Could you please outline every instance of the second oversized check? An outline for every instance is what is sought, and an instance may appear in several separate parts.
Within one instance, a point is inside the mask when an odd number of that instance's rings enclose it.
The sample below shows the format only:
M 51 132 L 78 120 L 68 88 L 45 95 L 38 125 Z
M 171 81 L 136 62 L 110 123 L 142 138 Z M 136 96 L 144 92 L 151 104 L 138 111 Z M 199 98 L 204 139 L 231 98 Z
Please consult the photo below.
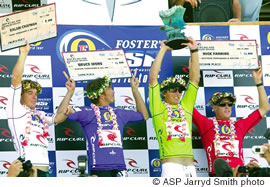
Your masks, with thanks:
M 55 3 L 54 3 L 25 11 L 22 11 L 7 15 L 0 18 L 1 26 L 1 50 L 3 51 L 25 45 L 26 39 L 30 43 L 36 42 L 55 37 L 57 36 L 56 14 L 55 7 Z
M 71 78 L 76 81 L 83 80 L 91 80 L 102 77 L 107 76 L 111 78 L 118 78 L 131 77 L 131 72 L 129 67 L 123 49 L 115 49 L 113 50 L 94 51 L 74 52 L 66 52 L 62 53 L 65 63 Z
M 257 51 L 257 45 L 255 40 L 232 40 L 228 41 L 222 40 L 204 41 L 197 41 L 199 51 L 199 55 L 200 69 L 204 70 L 207 69 L 257 69 L 259 63 Z

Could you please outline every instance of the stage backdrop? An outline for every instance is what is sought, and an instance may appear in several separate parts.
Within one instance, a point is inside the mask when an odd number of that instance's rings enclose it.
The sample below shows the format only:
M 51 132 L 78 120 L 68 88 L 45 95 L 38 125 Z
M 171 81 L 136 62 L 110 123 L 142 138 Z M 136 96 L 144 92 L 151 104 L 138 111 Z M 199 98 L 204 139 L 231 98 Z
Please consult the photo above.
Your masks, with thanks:
M 65 83 L 65 78 L 62 71 L 67 71 L 60 52 L 71 51 L 83 51 L 122 48 L 125 52 L 131 71 L 138 67 L 138 76 L 140 83 L 140 91 L 148 107 L 148 78 L 149 70 L 160 48 L 159 41 L 166 39 L 166 35 L 160 31 L 160 26 L 114 26 L 58 25 L 58 37 L 33 44 L 26 62 L 24 78 L 32 79 L 40 82 L 44 89 L 38 99 L 37 108 L 46 112 L 52 113 L 56 111 L 66 92 Z M 236 120 L 246 116 L 258 108 L 258 95 L 253 80 L 251 70 L 244 70 L 210 71 L 201 71 L 201 81 L 195 107 L 204 115 L 212 117 L 213 113 L 208 103 L 210 96 L 217 91 L 232 91 L 238 98 L 231 117 Z M 146 122 L 126 125 L 123 140 L 125 159 L 129 177 L 137 177 L 160 176 L 161 168 L 158 146 L 151 119 Z M 67 121 L 50 128 L 49 146 L 50 172 L 52 176 L 77 177 L 79 173 L 77 169 L 77 156 L 87 154 L 85 137 L 79 124 Z M 270 95 L 270 25 L 246 25 L 238 26 L 187 26 L 185 33 L 197 40 L 235 40 L 256 39 L 263 70 L 263 81 L 267 94 Z M 19 50 L 15 49 L 0 54 L 0 176 L 5 178 L 10 163 L 17 158 L 13 145 L 7 122 L 5 111 L 7 102 L 12 70 L 16 62 Z M 179 75 L 188 80 L 188 61 L 190 54 L 188 48 L 166 53 L 160 74 L 159 82 L 172 75 Z M 260 145 L 267 142 L 263 135 L 270 123 L 269 112 L 259 124 L 249 131 L 245 137 L 244 144 L 244 154 L 245 164 L 253 160 L 262 166 L 267 166 L 266 161 L 253 154 L 250 148 L 254 145 Z M 115 102 L 114 106 L 126 109 L 136 110 L 128 79 L 112 79 L 112 86 L 115 91 Z M 208 176 L 207 159 L 197 130 L 194 125 L 192 138 L 195 157 L 194 163 L 199 176 Z M 87 82 L 76 82 L 76 90 L 70 104 L 74 106 L 90 105 L 89 101 L 83 97 L 84 88 Z

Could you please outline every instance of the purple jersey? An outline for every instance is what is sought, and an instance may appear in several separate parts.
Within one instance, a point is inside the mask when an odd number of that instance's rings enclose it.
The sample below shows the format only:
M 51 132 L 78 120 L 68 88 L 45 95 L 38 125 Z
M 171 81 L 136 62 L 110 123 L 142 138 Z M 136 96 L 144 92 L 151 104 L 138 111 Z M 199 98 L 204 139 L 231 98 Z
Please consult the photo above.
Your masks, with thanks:
M 91 107 L 79 107 L 74 109 L 76 113 L 69 115 L 67 119 L 71 121 L 75 121 L 80 122 L 83 129 L 85 135 L 88 141 L 88 148 L 90 160 L 90 170 L 113 170 L 115 169 L 120 170 L 125 170 L 126 168 L 123 152 L 123 147 L 118 147 L 110 146 L 101 148 L 98 144 L 97 123 L 96 117 L 94 111 Z M 144 116 L 140 112 L 136 112 L 131 110 L 126 110 L 114 108 L 114 111 L 117 117 L 118 129 L 120 130 L 121 138 L 123 135 L 123 129 L 125 124 L 129 122 L 136 122 L 144 120 Z M 101 121 L 103 130 L 112 130 L 113 126 L 111 116 L 107 106 L 98 106 L 100 110 Z M 122 144 L 122 137 L 121 142 Z

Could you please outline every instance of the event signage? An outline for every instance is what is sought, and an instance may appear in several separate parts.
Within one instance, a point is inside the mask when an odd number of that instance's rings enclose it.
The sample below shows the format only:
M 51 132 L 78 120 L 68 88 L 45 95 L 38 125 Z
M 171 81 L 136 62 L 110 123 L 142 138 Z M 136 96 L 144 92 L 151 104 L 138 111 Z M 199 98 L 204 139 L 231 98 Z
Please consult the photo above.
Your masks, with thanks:
M 33 43 L 39 41 L 45 40 L 51 38 L 56 37 L 57 35 L 56 12 L 55 3 L 51 3 L 53 4 L 46 5 L 33 9 L 18 12 L 1 17 L 0 16 L 1 30 L 1 50 L 4 51 L 21 46 L 25 45 L 25 42 Z
M 76 81 L 85 80 L 91 80 L 102 77 L 107 76 L 111 78 L 118 78 L 131 77 L 131 72 L 129 67 L 123 49 L 115 49 L 113 50 L 92 51 L 74 52 L 63 52 L 62 55 L 71 78 Z
M 199 55 L 200 69 L 203 70 L 229 69 L 257 69 L 259 63 L 257 49 L 257 45 L 255 40 L 247 40 L 223 41 L 225 40 L 205 41 L 202 40 L 197 42 L 199 51 Z

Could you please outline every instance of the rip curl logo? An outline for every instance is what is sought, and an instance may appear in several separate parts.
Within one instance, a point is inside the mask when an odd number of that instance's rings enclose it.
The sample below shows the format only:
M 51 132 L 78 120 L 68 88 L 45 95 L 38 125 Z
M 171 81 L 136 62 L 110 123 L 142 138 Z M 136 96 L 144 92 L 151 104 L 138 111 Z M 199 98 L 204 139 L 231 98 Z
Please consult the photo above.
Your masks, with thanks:
M 58 57 L 61 62 L 64 63 L 64 60 L 62 56 L 62 52 L 66 52 L 73 51 L 71 52 L 82 51 L 95 51 L 96 49 L 96 45 L 99 45 L 99 48 L 108 49 L 112 49 L 108 43 L 102 38 L 96 34 L 88 31 L 86 30 L 78 29 L 74 29 L 63 34 L 59 39 L 56 46 L 57 46 L 56 50 L 57 54 Z M 94 44 L 93 40 L 94 41 L 96 42 Z
M 126 133 L 130 136 L 137 136 L 135 134 L 135 130 L 129 127 L 128 128 L 126 131 Z
M 133 159 L 128 158 L 125 160 L 128 160 L 128 163 L 131 167 L 136 168 L 140 168 L 136 166 L 137 164 L 137 162 Z
M 74 161 L 68 159 L 64 159 L 65 162 L 66 160 L 66 164 L 69 168 L 73 169 L 77 169 L 76 165 Z
M 131 105 L 135 105 L 134 102 L 134 100 L 129 96 L 122 96 L 120 97 L 124 97 L 124 101 L 128 104 Z
M 182 66 L 182 70 L 186 73 L 189 74 L 189 66 L 185 65 L 179 65 Z
M 8 71 L 8 68 L 5 66 L 1 64 L 0 65 L 0 72 L 5 74 L 9 73 L 5 71 Z
M 245 101 L 246 102 L 250 104 L 256 104 L 254 101 L 254 100 L 251 96 L 247 95 L 240 95 L 246 98 L 244 99 Z
M 193 162 L 195 167 L 199 167 L 199 164 L 197 160 L 195 158 Z
M 116 133 L 115 133 L 111 131 L 106 131 L 110 134 L 107 135 L 107 137 L 110 141 L 117 142 L 117 139 L 116 141 L 117 137 Z
M 37 65 L 28 64 L 25 66 L 30 66 L 30 70 L 35 73 L 37 74 L 41 74 L 39 67 L 35 66 Z
M 11 133 L 8 129 L 2 128 L 1 129 L 0 127 L 1 133 L 4 137 L 8 138 L 12 137 L 11 136 L 10 137 Z
M 46 145 L 43 141 L 46 139 L 41 133 L 37 131 L 33 131 L 33 132 L 37 133 L 36 137 L 38 141 L 45 145 Z M 44 140 L 41 140 L 42 139 Z
M 106 0 L 106 4 L 108 11 L 111 21 L 112 22 L 113 22 L 115 7 L 116 0 Z M 120 6 L 125 6 L 140 2 L 141 1 L 143 0 L 126 0 L 125 3 L 120 4 Z M 102 4 L 96 2 L 100 2 L 100 0 L 81 0 L 83 1 L 90 4 L 95 5 L 102 6 Z
M 240 40 L 248 40 L 249 38 L 244 34 L 236 34 L 240 36 Z
M 4 97 L 5 96 L 0 96 L 0 103 L 4 104 L 2 105 L 7 105 L 8 98 Z
M 248 132 L 249 134 L 254 135 L 256 134 L 256 130 L 253 128 L 251 128 Z
M 224 141 L 220 141 L 224 143 L 222 146 L 223 149 L 229 152 L 231 152 L 231 151 L 233 147 L 231 143 L 231 142 Z
M 1 160 L 0 162 L 4 163 L 2 164 L 3 168 L 7 169 L 8 171 L 9 166 L 10 168 L 11 163 L 7 161 Z
M 247 157 L 246 158 L 251 160 L 248 162 L 254 162 L 259 163 L 259 162 L 256 158 L 252 157 Z
M 64 128 L 65 130 L 65 134 L 68 136 L 73 136 L 74 132 L 72 129 L 68 128 Z
M 180 125 L 176 125 L 174 128 L 174 130 L 180 133 L 184 133 L 178 128 L 182 128 L 181 127 Z

